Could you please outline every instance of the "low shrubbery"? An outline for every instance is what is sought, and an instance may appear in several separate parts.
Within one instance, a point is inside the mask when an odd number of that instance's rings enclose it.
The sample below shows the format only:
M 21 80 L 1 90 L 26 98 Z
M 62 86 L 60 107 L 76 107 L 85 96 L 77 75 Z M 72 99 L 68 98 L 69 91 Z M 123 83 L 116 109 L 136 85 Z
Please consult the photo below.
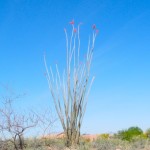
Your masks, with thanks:
M 144 135 L 142 129 L 141 129 L 138 127 L 131 127 L 126 130 L 122 130 L 117 132 L 119 133 L 115 134 L 116 137 L 122 140 L 125 140 L 130 142 L 131 141 L 136 137 L 143 137 L 144 139 Z
M 71 148 L 69 149 L 75 150 L 150 150 L 150 139 L 148 135 L 149 135 L 149 130 L 147 130 L 144 134 L 143 132 L 140 128 L 136 127 L 135 127 L 128 128 L 130 129 L 119 131 L 119 132 L 115 134 L 110 136 L 109 134 L 102 134 L 97 136 L 97 139 L 93 139 L 93 141 L 89 140 L 86 138 L 82 137 L 80 141 L 80 145 Z M 26 138 L 25 140 L 24 138 L 25 145 L 24 150 L 70 150 L 67 148 L 65 146 L 65 142 L 64 138 Z M 0 150 L 14 150 L 13 148 L 13 144 L 9 141 L 4 141 L 0 140 Z

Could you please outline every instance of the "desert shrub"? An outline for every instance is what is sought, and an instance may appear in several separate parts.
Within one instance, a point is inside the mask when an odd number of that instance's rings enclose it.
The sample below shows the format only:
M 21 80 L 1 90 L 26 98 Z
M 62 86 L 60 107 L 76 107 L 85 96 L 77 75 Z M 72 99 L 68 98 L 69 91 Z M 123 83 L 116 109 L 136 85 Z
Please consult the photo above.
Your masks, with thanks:
M 128 130 L 128 131 L 131 135 L 136 136 L 143 134 L 142 128 L 141 130 L 139 127 L 130 127 Z
M 150 148 L 150 140 L 149 139 L 139 138 L 134 138 L 134 140 L 130 143 L 132 147 L 132 150 L 149 150 Z
M 129 142 L 120 140 L 121 139 L 98 139 L 94 142 L 93 143 L 93 148 L 95 148 L 97 150 L 114 150 L 118 149 L 125 150 L 130 150 L 130 146 Z
M 13 146 L 11 142 L 7 141 L 0 140 L 0 150 L 13 150 Z
M 143 134 L 142 128 L 141 130 L 139 127 L 130 127 L 130 128 L 126 130 L 122 130 L 118 132 L 116 136 L 121 139 L 123 140 L 130 141 L 131 142 L 134 137 L 142 136 Z
M 41 139 L 37 138 L 27 138 L 26 140 L 25 138 L 26 145 L 26 149 L 29 150 L 27 149 L 32 150 L 41 150 L 39 149 L 43 150 L 44 144 L 44 143 Z
M 91 145 L 90 142 L 84 143 L 81 142 L 79 146 L 78 144 L 77 150 L 90 150 L 91 149 Z
M 78 145 L 77 144 L 75 149 L 78 150 L 90 150 L 91 148 L 91 143 L 92 143 L 90 139 L 91 138 L 80 137 L 80 142 Z
M 96 138 L 100 139 L 98 138 L 103 139 L 108 139 L 109 138 L 109 134 L 108 134 L 104 133 L 106 134 L 101 134 Z
M 64 140 L 62 139 L 53 139 L 47 138 L 43 139 L 39 138 L 36 138 L 32 139 L 26 139 L 27 146 L 26 150 L 47 150 L 49 148 L 60 150 L 63 150 L 65 146 L 64 144 Z
M 144 149 L 145 145 L 145 142 L 147 142 L 143 139 L 138 138 L 134 138 L 131 144 L 132 145 L 132 149 L 134 150 L 135 149 Z
M 80 137 L 80 144 L 84 144 L 92 142 L 91 141 L 91 139 L 87 137 Z
M 149 138 L 150 138 L 150 128 L 146 130 L 145 135 Z
M 47 139 L 46 144 L 45 146 L 52 147 L 52 148 L 55 147 L 59 150 L 59 149 L 62 150 L 60 149 L 64 149 L 65 145 L 65 143 L 64 139 Z

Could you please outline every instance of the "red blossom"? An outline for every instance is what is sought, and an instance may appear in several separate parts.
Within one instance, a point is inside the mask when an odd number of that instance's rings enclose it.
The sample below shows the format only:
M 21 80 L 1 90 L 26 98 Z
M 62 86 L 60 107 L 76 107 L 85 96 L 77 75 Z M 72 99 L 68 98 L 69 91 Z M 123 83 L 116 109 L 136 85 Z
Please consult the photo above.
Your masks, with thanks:
M 96 34 L 100 33 L 99 32 L 98 28 L 96 31 Z
M 92 27 L 94 29 L 96 29 L 96 25 L 94 23 Z
M 74 24 L 74 20 L 73 20 L 70 22 L 68 23 L 72 25 Z
M 76 27 L 74 30 L 74 33 L 78 32 L 77 31 Z

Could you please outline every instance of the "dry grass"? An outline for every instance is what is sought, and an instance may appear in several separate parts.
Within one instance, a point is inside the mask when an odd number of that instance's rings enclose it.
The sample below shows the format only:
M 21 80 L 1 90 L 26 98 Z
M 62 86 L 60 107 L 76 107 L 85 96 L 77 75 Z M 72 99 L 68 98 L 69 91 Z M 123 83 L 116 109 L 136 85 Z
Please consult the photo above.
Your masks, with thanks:
M 100 136 L 96 135 L 86 135 L 82 136 L 80 144 L 80 146 L 73 147 L 69 148 L 66 148 L 64 142 L 65 140 L 62 138 L 55 138 L 56 136 L 52 135 L 51 138 L 27 139 L 25 140 L 26 146 L 27 147 L 23 150 L 150 150 L 150 139 L 146 139 L 138 138 L 131 142 L 121 140 L 121 139 L 110 138 L 108 139 L 100 138 Z M 0 150 L 14 150 L 10 144 L 9 142 L 9 146 L 7 146 L 4 148 L 0 148 Z M 54 138 L 52 138 L 53 136 Z

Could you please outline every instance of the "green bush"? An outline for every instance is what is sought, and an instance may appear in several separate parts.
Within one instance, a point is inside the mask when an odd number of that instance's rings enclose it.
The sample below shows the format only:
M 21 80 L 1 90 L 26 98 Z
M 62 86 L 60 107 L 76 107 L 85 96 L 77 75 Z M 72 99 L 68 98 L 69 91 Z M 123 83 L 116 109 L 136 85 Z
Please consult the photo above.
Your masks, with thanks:
M 143 134 L 142 128 L 141 130 L 139 127 L 131 127 L 126 130 L 122 130 L 118 132 L 117 137 L 118 137 L 123 140 L 132 141 L 132 139 L 136 137 L 144 135 Z

